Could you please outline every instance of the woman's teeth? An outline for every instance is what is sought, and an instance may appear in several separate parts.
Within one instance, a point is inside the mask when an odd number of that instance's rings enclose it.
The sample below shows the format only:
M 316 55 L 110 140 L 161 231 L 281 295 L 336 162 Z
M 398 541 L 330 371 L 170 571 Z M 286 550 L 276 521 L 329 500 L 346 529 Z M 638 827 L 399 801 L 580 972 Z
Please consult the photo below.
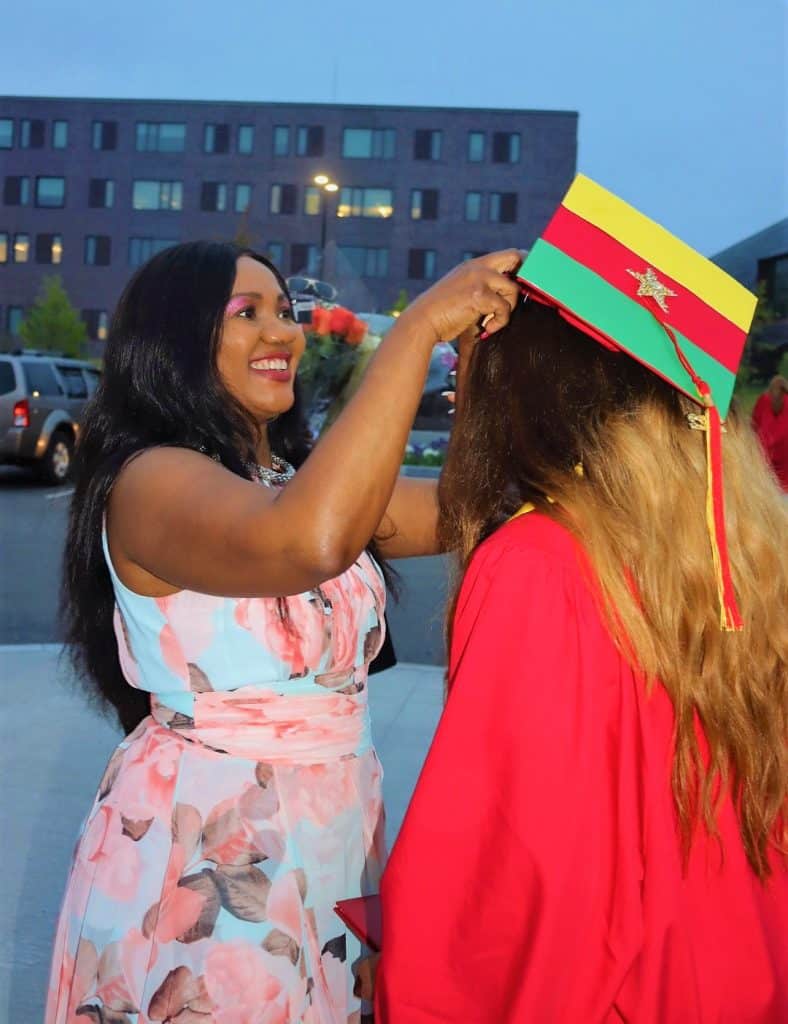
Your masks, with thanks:
M 263 370 L 284 371 L 288 370 L 288 362 L 284 359 L 277 359 L 265 359 L 254 361 L 250 364 L 253 369 Z

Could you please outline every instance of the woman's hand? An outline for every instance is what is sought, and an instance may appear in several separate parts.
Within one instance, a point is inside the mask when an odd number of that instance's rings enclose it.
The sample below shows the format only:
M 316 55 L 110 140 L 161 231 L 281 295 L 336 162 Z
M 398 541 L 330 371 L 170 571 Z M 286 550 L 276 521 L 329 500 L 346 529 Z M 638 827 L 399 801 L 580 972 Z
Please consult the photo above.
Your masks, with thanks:
M 492 334 L 506 325 L 517 302 L 519 293 L 518 286 L 508 275 L 519 267 L 523 256 L 518 250 L 508 249 L 468 261 L 458 266 L 410 304 L 400 317 L 400 321 L 419 323 L 430 328 L 433 342 L 452 341 L 469 329 L 483 323 L 485 332 Z

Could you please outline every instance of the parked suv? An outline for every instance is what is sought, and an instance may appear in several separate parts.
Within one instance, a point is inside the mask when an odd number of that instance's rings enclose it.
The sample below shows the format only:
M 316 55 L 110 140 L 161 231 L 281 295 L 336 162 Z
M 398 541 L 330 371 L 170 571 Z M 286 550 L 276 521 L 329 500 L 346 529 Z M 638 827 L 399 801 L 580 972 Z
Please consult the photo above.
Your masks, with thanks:
M 64 483 L 68 478 L 83 411 L 89 397 L 96 391 L 100 378 L 99 370 L 88 363 L 45 352 L 18 350 L 11 353 L 0 353 L 0 464 L 29 465 L 48 483 L 58 485 Z

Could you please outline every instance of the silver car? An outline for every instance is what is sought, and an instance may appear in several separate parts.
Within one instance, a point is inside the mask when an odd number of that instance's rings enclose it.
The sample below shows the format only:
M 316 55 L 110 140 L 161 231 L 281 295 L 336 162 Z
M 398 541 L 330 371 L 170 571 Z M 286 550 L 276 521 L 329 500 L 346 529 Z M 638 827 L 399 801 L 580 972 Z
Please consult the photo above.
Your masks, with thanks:
M 59 485 L 68 479 L 83 412 L 87 401 L 99 385 L 100 374 L 97 368 L 86 362 L 30 350 L 18 350 L 11 353 L 0 353 L 0 463 L 31 467 L 47 483 Z

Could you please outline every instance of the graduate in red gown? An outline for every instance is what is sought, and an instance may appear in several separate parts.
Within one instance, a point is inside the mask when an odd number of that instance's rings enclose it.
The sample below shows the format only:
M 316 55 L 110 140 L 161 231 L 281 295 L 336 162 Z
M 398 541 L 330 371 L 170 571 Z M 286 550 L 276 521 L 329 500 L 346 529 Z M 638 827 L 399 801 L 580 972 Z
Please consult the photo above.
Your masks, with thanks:
M 783 376 L 775 376 L 770 382 L 768 389 L 756 401 L 752 416 L 752 423 L 762 445 L 767 459 L 772 467 L 783 490 L 788 493 L 788 381 Z
M 584 179 L 560 225 L 532 250 L 520 274 L 526 295 L 505 330 L 462 350 L 457 418 L 440 487 L 444 541 L 459 550 L 465 571 L 452 613 L 447 703 L 382 883 L 383 935 L 375 988 L 376 1024 L 774 1024 L 788 1021 L 788 876 L 785 817 L 788 782 L 788 526 L 785 509 L 748 427 L 727 413 L 737 357 L 715 348 L 726 319 L 739 354 L 752 311 L 747 295 L 694 252 L 666 245 L 663 231 Z M 628 251 L 616 236 L 622 223 L 629 223 Z

